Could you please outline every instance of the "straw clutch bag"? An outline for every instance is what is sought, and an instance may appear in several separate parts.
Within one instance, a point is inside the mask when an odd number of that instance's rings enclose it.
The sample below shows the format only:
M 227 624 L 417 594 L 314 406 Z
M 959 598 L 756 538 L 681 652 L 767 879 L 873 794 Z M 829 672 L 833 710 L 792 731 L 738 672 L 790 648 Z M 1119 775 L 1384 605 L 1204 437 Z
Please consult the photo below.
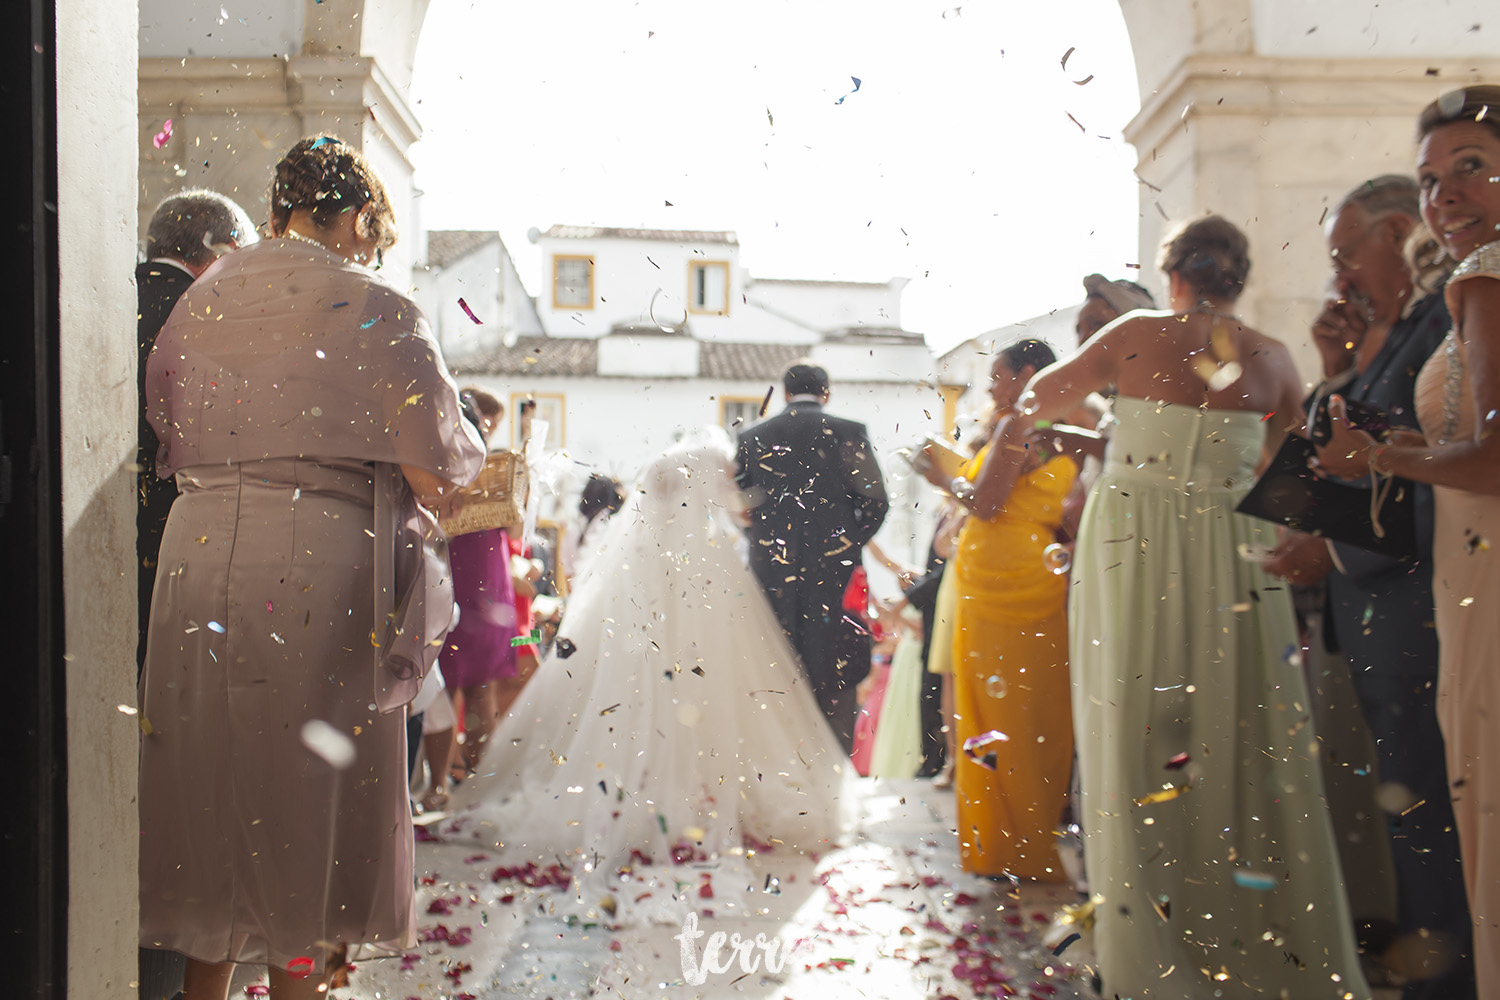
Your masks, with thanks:
M 523 524 L 528 485 L 526 467 L 522 456 L 515 452 L 502 451 L 489 454 L 479 475 L 474 482 L 460 491 L 462 502 L 458 514 L 439 523 L 448 538 L 484 530 L 519 527 Z

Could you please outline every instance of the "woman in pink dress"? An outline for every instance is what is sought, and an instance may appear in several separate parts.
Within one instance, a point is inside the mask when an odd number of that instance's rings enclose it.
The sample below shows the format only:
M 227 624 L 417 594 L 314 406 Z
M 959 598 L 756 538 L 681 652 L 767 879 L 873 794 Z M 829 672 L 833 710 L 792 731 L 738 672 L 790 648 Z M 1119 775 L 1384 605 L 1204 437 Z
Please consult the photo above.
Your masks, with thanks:
M 165 526 L 140 693 L 140 942 L 188 956 L 184 994 L 191 1000 L 225 1000 L 236 963 L 268 964 L 272 995 L 283 1000 L 322 998 L 346 948 L 361 942 L 398 950 L 415 945 L 413 841 L 407 782 L 405 711 L 451 620 L 452 599 L 438 525 L 417 502 L 439 505 L 452 484 L 472 481 L 484 459 L 480 440 L 459 416 L 458 394 L 425 319 L 411 300 L 365 268 L 396 240 L 392 212 L 381 182 L 358 152 L 330 136 L 299 141 L 276 167 L 268 240 L 220 258 L 185 292 L 157 340 L 146 371 L 148 415 L 160 443 L 156 467 L 182 487 Z

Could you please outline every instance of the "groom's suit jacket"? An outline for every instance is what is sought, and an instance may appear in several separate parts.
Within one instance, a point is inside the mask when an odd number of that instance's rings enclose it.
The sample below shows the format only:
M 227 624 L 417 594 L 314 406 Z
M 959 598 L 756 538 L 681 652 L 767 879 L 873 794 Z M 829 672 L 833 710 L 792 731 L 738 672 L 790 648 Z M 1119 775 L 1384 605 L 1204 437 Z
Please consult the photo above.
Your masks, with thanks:
M 861 564 L 862 548 L 875 534 L 887 514 L 888 502 L 880 469 L 863 424 L 830 415 L 816 402 L 794 402 L 781 412 L 744 430 L 738 440 L 738 483 L 748 494 L 752 507 L 749 528 L 751 563 L 839 736 L 845 736 L 842 718 L 846 713 L 850 737 L 853 723 L 853 687 L 869 670 L 869 635 L 846 616 L 841 602 L 852 571 Z

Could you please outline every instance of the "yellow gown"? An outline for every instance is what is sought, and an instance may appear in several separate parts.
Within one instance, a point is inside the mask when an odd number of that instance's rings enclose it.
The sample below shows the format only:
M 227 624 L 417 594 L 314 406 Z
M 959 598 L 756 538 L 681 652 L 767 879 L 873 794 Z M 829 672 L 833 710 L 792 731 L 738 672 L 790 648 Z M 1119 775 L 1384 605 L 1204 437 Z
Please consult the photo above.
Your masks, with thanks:
M 991 747 L 996 753 L 994 771 L 961 752 L 954 772 L 962 866 L 966 871 L 988 875 L 1008 874 L 1046 881 L 1066 880 L 1057 856 L 1055 833 L 1067 798 L 1073 757 L 1067 619 L 1067 577 L 1048 570 L 1042 551 L 1053 542 L 1077 469 L 1071 459 L 1059 455 L 1020 477 L 1002 510 L 990 521 L 971 515 L 960 534 L 952 567 L 956 585 L 953 679 L 958 743 L 994 729 L 1009 738 Z M 988 450 L 988 445 L 964 469 L 965 478 L 975 478 Z

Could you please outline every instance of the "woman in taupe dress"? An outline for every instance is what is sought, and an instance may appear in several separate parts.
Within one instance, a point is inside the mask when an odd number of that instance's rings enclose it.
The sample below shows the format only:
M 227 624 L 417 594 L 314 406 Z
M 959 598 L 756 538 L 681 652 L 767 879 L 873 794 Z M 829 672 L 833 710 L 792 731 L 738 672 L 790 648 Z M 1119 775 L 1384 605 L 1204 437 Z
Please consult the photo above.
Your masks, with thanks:
M 473 479 L 483 459 L 482 445 L 460 416 L 457 392 L 426 322 L 413 303 L 364 267 L 395 240 L 392 212 L 379 179 L 355 150 L 327 136 L 299 141 L 278 165 L 272 193 L 271 239 L 220 259 L 184 294 L 157 341 L 147 369 L 148 415 L 161 443 L 157 468 L 183 488 L 166 524 L 141 688 L 141 943 L 187 955 L 186 1000 L 225 1000 L 235 963 L 267 963 L 275 998 L 316 997 L 346 946 L 362 943 L 401 949 L 414 943 L 412 834 L 407 793 L 404 708 L 452 617 L 441 536 L 419 503 L 438 504 L 452 485 Z

